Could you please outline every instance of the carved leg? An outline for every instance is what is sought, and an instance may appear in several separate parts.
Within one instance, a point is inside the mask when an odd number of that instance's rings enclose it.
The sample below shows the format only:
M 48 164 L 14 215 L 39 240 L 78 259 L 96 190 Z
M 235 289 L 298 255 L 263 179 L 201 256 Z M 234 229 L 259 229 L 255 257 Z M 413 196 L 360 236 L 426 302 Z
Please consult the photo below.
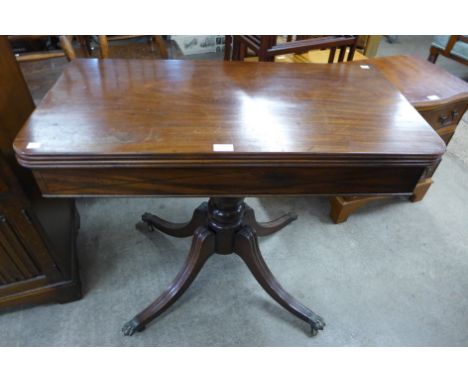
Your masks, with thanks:
M 196 208 L 190 221 L 186 223 L 172 223 L 158 217 L 158 216 L 148 213 L 142 214 L 142 220 L 147 224 L 149 229 L 152 230 L 157 229 L 171 236 L 178 237 L 187 237 L 193 235 L 196 229 L 206 224 L 207 218 L 207 202 L 203 202 L 200 206 Z
M 292 213 L 286 214 L 272 221 L 264 223 L 258 223 L 255 218 L 255 214 L 252 208 L 246 205 L 244 217 L 243 222 L 253 228 L 258 236 L 264 236 L 272 234 L 280 230 L 292 222 L 297 219 L 297 215 Z
M 215 247 L 215 235 L 210 229 L 203 227 L 196 230 L 193 238 L 192 245 L 185 263 L 182 269 L 166 290 L 151 304 L 144 310 L 137 315 L 130 321 L 123 326 L 122 330 L 124 334 L 131 336 L 137 331 L 142 331 L 149 322 L 158 316 L 171 306 L 185 291 L 193 281 L 208 258 L 214 253 Z
M 268 294 L 282 306 L 296 316 L 309 324 L 313 335 L 317 334 L 318 330 L 322 330 L 325 325 L 324 320 L 319 316 L 298 301 L 282 288 L 269 269 L 262 256 L 259 248 L 257 238 L 254 231 L 249 227 L 245 227 L 236 233 L 234 251 L 241 257 L 259 283 Z

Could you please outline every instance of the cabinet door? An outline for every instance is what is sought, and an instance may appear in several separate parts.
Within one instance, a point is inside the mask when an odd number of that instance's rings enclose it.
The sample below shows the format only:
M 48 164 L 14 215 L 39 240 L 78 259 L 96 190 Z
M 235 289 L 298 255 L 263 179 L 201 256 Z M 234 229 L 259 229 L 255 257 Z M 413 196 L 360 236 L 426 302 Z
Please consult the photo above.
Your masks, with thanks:
M 42 273 L 38 261 L 31 255 L 19 236 L 15 225 L 3 211 L 0 217 L 0 283 L 5 284 L 26 280 L 38 276 Z
M 14 176 L 5 162 L 0 159 L 0 283 L 4 285 L 34 278 L 41 275 L 46 276 L 49 283 L 61 280 L 62 276 L 53 257 L 40 232 L 41 230 L 38 222 L 32 214 L 32 210 L 29 202 L 23 194 Z

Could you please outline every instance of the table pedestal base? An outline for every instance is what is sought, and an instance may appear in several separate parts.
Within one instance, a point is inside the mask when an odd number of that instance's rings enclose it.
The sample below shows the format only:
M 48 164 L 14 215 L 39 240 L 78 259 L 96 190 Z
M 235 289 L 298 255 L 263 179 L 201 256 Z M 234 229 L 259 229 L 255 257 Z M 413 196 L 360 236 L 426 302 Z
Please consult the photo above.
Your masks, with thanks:
M 257 237 L 271 234 L 281 229 L 296 219 L 297 215 L 287 214 L 271 222 L 265 223 L 258 223 L 255 218 L 254 211 L 245 203 L 243 198 L 211 198 L 208 202 L 204 202 L 195 210 L 192 218 L 188 223 L 178 224 L 168 222 L 152 214 L 146 213 L 141 217 L 151 230 L 156 229 L 175 237 L 187 237 L 193 235 L 193 240 L 188 256 L 182 269 L 166 290 L 149 306 L 124 325 L 122 330 L 125 335 L 132 335 L 137 331 L 143 331 L 146 325 L 170 307 L 184 292 L 188 288 L 210 256 L 215 253 L 225 255 L 234 253 L 240 256 L 246 264 L 258 282 L 271 297 L 287 310 L 309 324 L 313 335 L 324 328 L 325 324 L 323 319 L 298 301 L 282 288 L 269 269 L 265 262 L 259 249 Z

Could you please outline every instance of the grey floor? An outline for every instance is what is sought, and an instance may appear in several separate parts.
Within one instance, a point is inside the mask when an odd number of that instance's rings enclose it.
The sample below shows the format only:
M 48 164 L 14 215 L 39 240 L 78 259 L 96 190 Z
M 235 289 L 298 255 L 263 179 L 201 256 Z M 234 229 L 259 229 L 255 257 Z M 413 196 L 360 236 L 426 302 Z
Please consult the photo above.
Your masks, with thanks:
M 306 325 L 276 305 L 256 283 L 240 259 L 233 256 L 213 256 L 188 291 L 172 308 L 141 333 L 131 337 L 121 336 L 121 325 L 153 300 L 167 285 L 180 268 L 190 244 L 190 239 L 175 239 L 156 232 L 151 234 L 135 226 L 142 212 L 151 211 L 173 220 L 186 220 L 201 199 L 154 198 L 150 199 L 90 199 L 77 201 L 83 221 L 78 243 L 84 292 L 83 300 L 65 305 L 47 305 L 24 309 L 12 309 L 0 314 L 0 346 L 374 346 L 468 346 L 468 118 L 466 114 L 434 178 L 435 183 L 421 203 L 412 204 L 403 198 L 373 203 L 355 214 L 344 224 L 334 225 L 329 221 L 327 199 L 318 197 L 249 199 L 259 218 L 270 219 L 283 212 L 296 211 L 300 219 L 276 235 L 260 239 L 260 246 L 269 265 L 285 288 L 326 319 L 326 329 L 316 337 L 309 337 Z M 398 42 L 400 49 L 383 41 L 380 53 L 403 53 L 426 40 L 404 36 Z M 427 45 L 419 51 L 427 53 Z

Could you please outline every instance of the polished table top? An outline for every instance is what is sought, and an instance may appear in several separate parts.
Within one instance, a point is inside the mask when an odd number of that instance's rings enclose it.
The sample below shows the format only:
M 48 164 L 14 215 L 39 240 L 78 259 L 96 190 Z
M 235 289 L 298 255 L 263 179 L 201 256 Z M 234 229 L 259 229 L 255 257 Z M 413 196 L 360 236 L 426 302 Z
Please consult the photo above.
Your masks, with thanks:
M 401 93 L 374 68 L 356 65 L 324 65 L 267 63 L 81 59 L 71 63 L 31 116 L 15 140 L 14 145 L 19 162 L 33 170 L 44 194 L 62 196 L 115 195 L 224 195 L 409 193 L 427 166 L 434 165 L 445 151 L 444 143 Z
M 393 84 L 403 93 L 410 103 L 420 111 L 447 103 L 468 100 L 468 83 L 446 71 L 439 66 L 419 57 L 413 56 L 402 56 L 390 56 L 378 57 L 359 62 L 350 62 L 351 65 L 358 65 L 367 64 L 377 69 Z
M 15 141 L 16 152 L 22 162 L 31 165 L 48 159 L 75 162 L 106 159 L 134 159 L 187 160 L 244 157 L 254 159 L 274 154 L 275 159 L 298 157 L 319 158 L 324 156 L 345 157 L 397 155 L 401 157 L 429 156 L 435 158 L 446 150 L 441 140 L 401 94 L 374 69 L 363 69 L 359 66 L 258 63 L 134 60 L 106 60 L 84 59 L 72 62 L 35 111 Z

